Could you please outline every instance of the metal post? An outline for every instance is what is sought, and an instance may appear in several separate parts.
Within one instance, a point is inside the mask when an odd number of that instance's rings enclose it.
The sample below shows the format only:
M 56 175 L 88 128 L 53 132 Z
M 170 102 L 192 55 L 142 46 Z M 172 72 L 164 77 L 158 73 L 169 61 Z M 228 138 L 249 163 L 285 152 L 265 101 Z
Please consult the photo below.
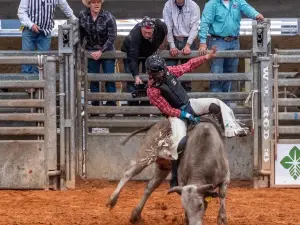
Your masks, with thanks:
M 45 67 L 46 73 L 44 74 L 46 83 L 45 90 L 45 144 L 45 148 L 47 164 L 47 175 L 49 171 L 57 171 L 57 145 L 56 122 L 56 94 L 55 96 L 56 90 L 56 65 L 55 61 L 46 61 Z M 53 187 L 56 189 L 58 187 Z M 54 183 L 57 184 L 57 182 Z
M 253 126 L 252 128 L 254 144 L 253 149 L 253 166 L 254 184 L 254 188 L 258 188 L 258 184 L 259 166 L 259 135 L 258 116 L 260 108 L 258 99 L 259 95 L 258 94 L 254 94 L 252 100 L 253 104 L 252 105 L 252 118 Z M 258 90 L 259 70 L 259 63 L 257 62 L 255 57 L 252 58 L 253 72 L 253 86 L 252 86 L 254 91 Z
M 65 99 L 64 70 L 63 58 L 61 55 L 61 59 L 59 63 L 59 92 L 60 112 L 60 170 L 62 171 L 60 179 L 60 185 L 61 189 L 65 189 L 66 187 L 65 181 L 66 177 L 66 164 L 65 160 L 66 155 L 65 142 Z
M 279 135 L 279 121 L 278 116 L 279 112 L 278 101 L 278 92 L 279 94 L 278 87 L 278 82 L 279 66 L 277 62 L 277 55 L 274 55 L 273 60 L 273 64 L 272 62 L 274 73 L 274 93 L 275 111 L 275 126 L 274 143 L 273 148 L 274 146 L 274 152 L 273 154 L 275 158 L 274 159 L 278 158 L 277 157 L 277 146 Z
M 82 108 L 81 97 L 81 89 L 82 77 L 81 70 L 82 72 L 81 53 L 81 47 L 78 43 L 77 48 L 77 62 L 81 62 L 76 64 L 77 66 L 77 77 L 76 75 L 77 85 L 77 124 L 76 128 L 77 132 L 76 138 L 78 141 L 78 149 L 77 154 L 78 152 L 77 162 L 78 166 L 77 167 L 77 172 L 81 177 L 83 174 L 83 167 L 82 169 L 83 163 L 83 155 L 82 157 L 83 151 L 83 136 L 82 138 L 83 132 L 81 112 Z
M 88 60 L 86 50 L 84 53 L 84 138 L 84 153 L 86 156 L 87 152 L 87 143 L 88 129 L 87 125 L 88 117 L 88 104 L 87 93 L 89 88 L 88 77 L 88 69 L 87 71 Z M 83 172 L 86 177 L 86 164 L 84 164 L 83 170 Z M 84 158 L 86 158 L 85 155 Z
M 260 121 L 260 127 L 255 127 L 256 131 L 254 138 L 254 169 L 257 173 L 255 174 L 256 178 L 261 175 L 258 180 L 254 179 L 254 187 L 269 187 L 269 176 L 271 169 L 271 160 L 270 156 L 271 151 L 272 129 L 272 80 L 273 80 L 270 54 L 271 52 L 271 43 L 270 24 L 270 20 L 268 19 L 263 22 L 259 23 L 253 20 L 253 54 L 257 59 L 260 63 L 260 70 L 258 70 L 257 79 L 258 85 L 257 83 L 258 91 L 260 92 L 257 104 L 255 111 L 255 122 Z M 255 65 L 254 70 L 258 69 Z M 256 82 L 254 85 L 256 86 Z
M 69 56 L 64 54 L 65 72 L 65 115 L 66 121 L 69 121 L 70 117 L 70 106 L 69 79 Z M 66 185 L 68 188 L 68 181 L 72 180 L 71 179 L 70 174 L 70 130 L 69 126 L 65 124 L 65 135 L 66 159 Z
M 70 188 L 75 188 L 75 169 L 76 165 L 75 162 L 76 157 L 75 140 L 75 96 L 76 92 L 75 91 L 75 85 L 74 64 L 74 49 L 72 44 L 73 42 L 73 33 L 71 30 L 70 35 L 69 43 L 71 47 L 72 45 L 73 50 L 73 54 L 69 56 L 69 65 L 70 71 L 69 75 L 70 79 L 70 86 L 69 84 L 70 90 L 70 140 L 70 180 L 68 186 Z
M 273 81 L 271 61 L 271 57 L 270 60 L 261 61 L 261 117 L 261 145 L 262 153 L 261 151 L 262 165 L 262 171 L 271 171 L 271 160 L 270 155 L 271 151 L 272 131 L 273 124 L 272 119 L 273 106 L 272 101 L 272 92 L 273 84 L 272 86 Z

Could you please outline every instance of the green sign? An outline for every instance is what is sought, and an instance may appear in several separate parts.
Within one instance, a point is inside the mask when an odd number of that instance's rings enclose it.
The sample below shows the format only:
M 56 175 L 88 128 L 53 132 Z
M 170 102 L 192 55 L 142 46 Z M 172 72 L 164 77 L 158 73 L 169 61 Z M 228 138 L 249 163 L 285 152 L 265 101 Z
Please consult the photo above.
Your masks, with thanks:
M 289 169 L 289 173 L 294 180 L 298 180 L 297 179 L 300 175 L 300 151 L 295 145 L 290 151 L 288 156 L 286 156 L 282 159 L 280 163 L 285 169 Z

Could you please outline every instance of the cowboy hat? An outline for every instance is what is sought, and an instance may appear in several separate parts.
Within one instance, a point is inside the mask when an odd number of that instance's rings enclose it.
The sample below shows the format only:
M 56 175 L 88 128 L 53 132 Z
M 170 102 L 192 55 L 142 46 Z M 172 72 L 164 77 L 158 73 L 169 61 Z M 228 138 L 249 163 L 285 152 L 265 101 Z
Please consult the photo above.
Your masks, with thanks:
M 85 6 L 90 7 L 90 1 L 92 0 L 82 0 L 82 2 Z M 105 0 L 101 0 L 102 4 Z

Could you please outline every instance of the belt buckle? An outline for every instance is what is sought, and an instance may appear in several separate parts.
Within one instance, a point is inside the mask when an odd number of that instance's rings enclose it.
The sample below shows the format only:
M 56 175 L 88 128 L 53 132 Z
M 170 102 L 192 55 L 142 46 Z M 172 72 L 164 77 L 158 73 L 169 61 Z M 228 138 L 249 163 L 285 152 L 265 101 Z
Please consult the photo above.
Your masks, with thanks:
M 183 41 L 184 39 L 184 37 L 176 36 L 176 39 L 180 41 Z
M 229 36 L 227 37 L 226 37 L 223 39 L 227 42 L 230 42 L 236 39 L 235 37 Z

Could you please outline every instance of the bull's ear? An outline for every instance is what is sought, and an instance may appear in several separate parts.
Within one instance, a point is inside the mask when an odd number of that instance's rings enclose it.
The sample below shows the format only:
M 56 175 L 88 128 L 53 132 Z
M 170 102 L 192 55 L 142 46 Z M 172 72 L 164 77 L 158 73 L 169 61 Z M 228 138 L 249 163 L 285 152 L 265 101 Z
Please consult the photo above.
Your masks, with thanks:
M 205 185 L 199 186 L 197 188 L 198 193 L 201 194 L 205 192 L 206 191 L 207 191 L 211 190 L 211 192 L 214 188 L 213 184 L 209 184 Z
M 175 187 L 174 187 L 170 189 L 169 188 L 168 194 L 175 192 L 179 194 L 180 196 L 182 192 L 182 187 L 178 186 L 177 186 Z

